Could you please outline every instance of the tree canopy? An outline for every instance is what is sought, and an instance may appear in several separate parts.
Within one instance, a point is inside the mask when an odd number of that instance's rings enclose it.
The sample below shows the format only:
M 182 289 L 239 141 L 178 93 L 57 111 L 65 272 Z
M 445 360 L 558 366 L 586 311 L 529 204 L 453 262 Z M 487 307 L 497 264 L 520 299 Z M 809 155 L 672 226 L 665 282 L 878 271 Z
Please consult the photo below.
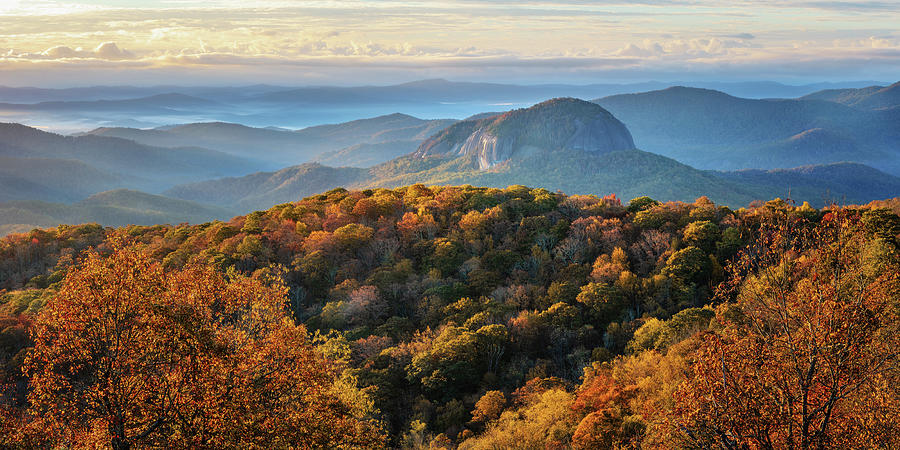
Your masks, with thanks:
M 41 447 L 80 441 L 90 446 L 504 448 L 743 448 L 896 446 L 898 401 L 897 333 L 900 218 L 883 204 L 817 209 L 778 199 L 731 211 L 702 197 L 693 203 L 661 202 L 643 196 L 624 205 L 618 198 L 561 194 L 520 186 L 495 188 L 414 185 L 395 189 L 334 190 L 223 222 L 114 228 L 84 225 L 30 231 L 0 240 L 0 445 Z

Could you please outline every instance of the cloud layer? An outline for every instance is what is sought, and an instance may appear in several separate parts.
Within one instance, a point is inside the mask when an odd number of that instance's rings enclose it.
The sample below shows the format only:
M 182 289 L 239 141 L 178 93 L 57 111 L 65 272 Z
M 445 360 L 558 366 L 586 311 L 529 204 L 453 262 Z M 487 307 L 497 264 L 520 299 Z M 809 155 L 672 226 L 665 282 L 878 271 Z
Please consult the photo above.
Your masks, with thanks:
M 9 1 L 0 6 L 0 85 L 44 84 L 151 83 L 160 77 L 177 76 L 183 82 L 272 82 L 293 84 L 391 82 L 434 76 L 462 79 L 500 79 L 532 82 L 707 78 L 733 79 L 830 80 L 857 78 L 893 80 L 900 77 L 900 7 L 896 2 L 782 1 L 767 0 L 720 2 L 708 0 L 580 1 L 469 1 L 289 0 L 252 2 L 228 0 L 147 2 L 132 0 Z

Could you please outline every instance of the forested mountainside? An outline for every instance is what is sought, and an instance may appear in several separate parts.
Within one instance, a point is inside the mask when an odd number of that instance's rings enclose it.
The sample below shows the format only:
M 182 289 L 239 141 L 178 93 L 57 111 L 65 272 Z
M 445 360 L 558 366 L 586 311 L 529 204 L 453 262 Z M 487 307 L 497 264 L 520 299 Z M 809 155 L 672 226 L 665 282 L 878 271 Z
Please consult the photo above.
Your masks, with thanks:
M 896 200 L 871 206 L 818 209 L 777 199 L 733 211 L 701 197 L 691 203 L 572 195 L 514 185 L 503 189 L 413 185 L 394 189 L 335 190 L 225 221 L 195 225 L 104 228 L 95 225 L 65 226 L 9 236 L 0 240 L 1 375 L 5 383 L 0 444 L 55 443 L 78 436 L 99 443 L 125 439 L 131 445 L 192 445 L 213 429 L 219 446 L 240 446 L 252 442 L 293 442 L 309 447 L 526 448 L 841 447 L 898 446 L 898 383 L 900 228 Z M 129 343 L 149 343 L 122 354 L 123 371 L 136 386 L 162 380 L 175 401 L 155 410 L 154 397 L 138 386 L 131 397 L 103 381 L 105 353 L 63 352 L 106 339 L 55 319 L 63 310 L 84 321 L 132 330 Z M 248 367 L 233 379 L 192 369 L 191 358 L 206 358 L 215 367 Z M 93 391 L 117 399 L 143 399 L 137 409 L 94 408 Z M 127 309 L 123 322 L 86 305 L 99 301 Z M 29 329 L 63 331 L 58 341 L 27 333 Z M 78 411 L 77 420 L 55 413 L 59 401 Z M 226 402 L 218 386 L 243 394 Z M 278 319 L 260 329 L 257 314 Z M 51 378 L 69 383 L 56 390 L 46 387 Z M 250 306 L 232 294 L 252 291 Z M 306 416 L 292 402 L 309 402 Z M 184 359 L 164 359 L 168 348 Z M 273 358 L 251 358 L 254 348 Z M 73 374 L 64 364 L 78 364 L 82 371 Z M 134 425 L 116 435 L 117 424 Z
M 489 170 L 481 170 L 476 156 L 435 156 L 431 157 L 405 156 L 369 169 L 335 168 L 313 163 L 287 168 L 276 172 L 263 172 L 242 177 L 220 179 L 177 186 L 165 192 L 167 196 L 228 207 L 259 209 L 340 186 L 346 186 L 358 189 L 401 186 L 415 183 L 451 185 L 469 184 L 493 187 L 504 187 L 526 179 L 549 189 L 579 193 L 602 192 L 631 196 L 649 193 L 658 198 L 669 200 L 693 199 L 705 192 L 718 201 L 732 205 L 745 205 L 757 198 L 765 198 L 790 191 L 782 186 L 772 187 L 763 197 L 739 184 L 715 174 L 697 170 L 668 158 L 638 150 L 620 151 L 600 154 L 574 150 L 559 150 L 519 156 Z M 814 201 L 821 201 L 821 196 L 817 195 Z

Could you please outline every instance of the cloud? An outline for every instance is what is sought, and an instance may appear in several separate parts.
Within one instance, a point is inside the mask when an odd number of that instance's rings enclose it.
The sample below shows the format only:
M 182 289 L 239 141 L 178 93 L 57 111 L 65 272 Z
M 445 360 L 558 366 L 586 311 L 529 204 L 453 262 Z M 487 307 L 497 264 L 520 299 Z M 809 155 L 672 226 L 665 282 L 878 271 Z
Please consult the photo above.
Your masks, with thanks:
M 2 57 L 8 59 L 35 60 L 66 60 L 79 59 L 98 60 L 117 61 L 134 59 L 138 57 L 132 52 L 121 48 L 114 42 L 103 42 L 91 50 L 85 50 L 80 47 L 72 48 L 65 45 L 57 45 L 50 47 L 43 51 L 34 53 L 28 52 L 17 52 L 11 49 Z
M 898 9 L 897 2 L 869 1 L 799 1 L 793 3 L 793 6 L 822 9 L 841 11 L 887 11 L 896 13 Z
M 119 48 L 115 42 L 104 42 L 95 48 L 93 53 L 99 58 L 109 60 L 133 59 L 135 55 L 131 52 Z
M 74 58 L 79 56 L 82 52 L 79 50 L 73 50 L 72 48 L 65 46 L 55 46 L 48 49 L 41 53 L 43 55 L 51 59 Z
M 643 57 L 658 56 L 663 54 L 666 52 L 659 43 L 654 43 L 644 46 L 640 46 L 633 44 L 628 44 L 614 53 L 615 55 L 622 56 Z
M 493 2 L 450 0 L 439 2 L 391 0 L 208 0 L 174 0 L 166 2 L 114 2 L 117 7 L 72 8 L 73 14 L 21 14 L 5 18 L 0 35 L 0 63 L 4 68 L 4 79 L 30 80 L 21 70 L 42 70 L 50 77 L 77 82 L 94 82 L 89 68 L 108 71 L 127 83 L 139 74 L 202 70 L 236 78 L 252 73 L 255 81 L 280 80 L 282 70 L 292 70 L 296 80 L 330 81 L 337 74 L 362 80 L 391 73 L 396 77 L 443 76 L 448 72 L 498 79 L 526 74 L 551 83 L 594 72 L 643 71 L 643 80 L 668 71 L 720 71 L 744 79 L 758 67 L 776 68 L 779 73 L 802 72 L 794 62 L 846 60 L 851 57 L 879 62 L 880 67 L 900 66 L 900 61 L 886 61 L 884 55 L 900 48 L 897 3 L 886 2 L 791 0 L 736 0 L 728 3 L 709 0 L 647 0 L 636 2 L 621 0 L 500 0 Z M 862 67 L 832 68 L 816 76 L 838 78 L 866 69 Z M 87 0 L 21 0 L 20 5 L 76 3 Z
M 712 38 L 674 39 L 659 41 L 646 40 L 639 44 L 630 43 L 614 52 L 614 55 L 649 58 L 654 57 L 679 58 L 717 58 L 727 56 L 733 56 L 747 53 L 736 49 L 747 49 L 755 47 L 742 39 L 723 39 L 715 37 Z

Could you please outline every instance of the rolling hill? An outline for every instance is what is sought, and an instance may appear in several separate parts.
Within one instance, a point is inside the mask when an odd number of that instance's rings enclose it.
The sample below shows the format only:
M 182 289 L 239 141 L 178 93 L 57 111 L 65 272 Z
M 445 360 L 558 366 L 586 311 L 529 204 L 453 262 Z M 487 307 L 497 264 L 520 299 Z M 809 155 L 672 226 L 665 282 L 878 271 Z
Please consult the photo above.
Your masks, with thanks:
M 701 196 L 707 196 L 717 202 L 733 207 L 744 206 L 755 200 L 790 197 L 798 201 L 808 201 L 814 205 L 861 203 L 900 195 L 900 178 L 858 163 L 841 163 L 786 169 L 719 172 L 699 170 L 663 156 L 638 150 L 618 151 L 600 154 L 576 150 L 559 150 L 510 160 L 486 170 L 479 169 L 477 160 L 464 156 L 434 156 L 423 158 L 405 156 L 369 169 L 335 168 L 311 163 L 274 172 L 263 172 L 242 177 L 221 179 L 178 186 L 166 192 L 169 196 L 235 208 L 243 212 L 266 206 L 294 201 L 309 195 L 339 187 L 356 188 L 395 187 L 418 183 L 428 185 L 476 185 L 499 188 L 528 182 L 535 186 L 581 194 L 605 195 L 612 193 L 624 199 L 645 195 L 661 200 L 691 201 Z
M 558 150 L 510 160 L 486 170 L 479 169 L 477 159 L 467 156 L 431 156 L 424 158 L 405 156 L 369 169 L 336 168 L 313 164 L 306 164 L 273 172 L 263 172 L 242 177 L 214 180 L 178 186 L 166 192 L 168 196 L 235 208 L 246 211 L 297 200 L 306 196 L 338 187 L 359 188 L 392 187 L 419 183 L 429 185 L 474 185 L 500 187 L 527 182 L 553 190 L 567 190 L 574 193 L 603 195 L 613 193 L 623 197 L 649 195 L 662 200 L 692 200 L 704 194 L 732 205 L 743 205 L 757 198 L 752 191 L 713 174 L 695 169 L 668 158 L 637 150 L 619 151 L 599 154 L 576 150 Z

